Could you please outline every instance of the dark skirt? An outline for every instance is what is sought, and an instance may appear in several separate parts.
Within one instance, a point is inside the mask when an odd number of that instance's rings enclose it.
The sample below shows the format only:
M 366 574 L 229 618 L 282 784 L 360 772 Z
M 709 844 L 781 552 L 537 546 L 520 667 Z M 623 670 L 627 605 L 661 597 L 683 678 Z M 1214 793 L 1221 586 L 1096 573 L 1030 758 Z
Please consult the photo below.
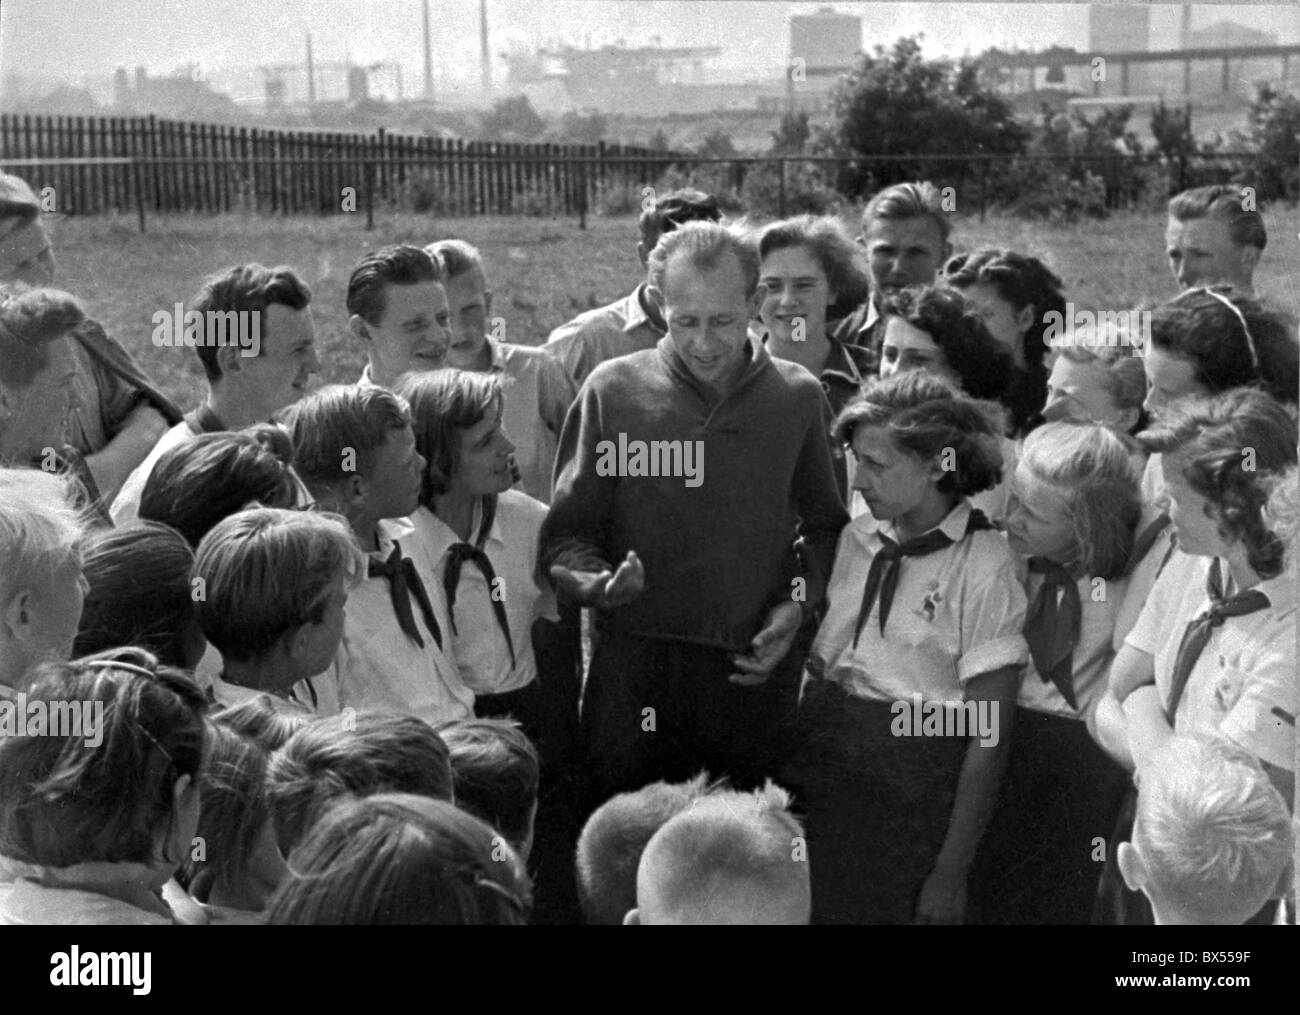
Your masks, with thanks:
M 992 924 L 1089 924 L 1102 871 L 1115 845 L 1111 837 L 1129 781 L 1127 773 L 1092 740 L 1083 721 L 1021 708 L 1017 713 L 1007 769 L 996 811 L 982 840 L 969 879 L 969 922 Z
M 800 709 L 801 746 L 795 759 L 783 774 L 786 785 L 794 791 L 807 834 L 813 901 L 813 922 L 823 924 L 911 924 L 919 894 L 945 841 L 959 777 L 970 740 L 964 737 L 895 736 L 891 733 L 892 703 L 855 698 L 828 681 L 810 681 Z

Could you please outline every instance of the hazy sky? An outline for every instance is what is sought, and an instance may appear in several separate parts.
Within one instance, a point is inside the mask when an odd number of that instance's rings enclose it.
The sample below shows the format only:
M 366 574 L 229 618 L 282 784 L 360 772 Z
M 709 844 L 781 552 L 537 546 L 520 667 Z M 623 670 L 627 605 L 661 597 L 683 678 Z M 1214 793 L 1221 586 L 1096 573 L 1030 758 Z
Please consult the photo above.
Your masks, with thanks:
M 0 5 L 0 81 L 6 72 L 78 82 L 111 74 L 116 67 L 144 65 L 157 74 L 194 62 L 207 71 L 303 60 L 305 30 L 312 30 L 316 60 L 401 61 L 407 95 L 419 94 L 422 84 L 421 0 L 4 0 Z M 768 77 L 785 60 L 788 15 L 814 11 L 823 4 L 721 0 L 487 0 L 493 52 L 548 42 L 649 44 L 656 35 L 665 46 L 714 45 L 726 51 L 713 65 L 723 78 Z M 835 3 L 836 10 L 861 15 L 865 46 L 891 42 L 902 34 L 924 33 L 926 53 L 978 52 L 990 46 L 1037 49 L 1053 44 L 1087 47 L 1087 7 L 1082 4 L 1032 3 L 871 3 Z M 478 81 L 478 0 L 431 0 L 436 80 L 444 87 L 452 81 Z M 1300 41 L 1300 21 L 1294 0 L 1284 4 L 1196 5 L 1194 28 L 1226 18 L 1276 33 L 1283 42 Z M 1177 5 L 1158 4 L 1152 14 L 1153 37 L 1175 39 L 1180 15 Z M 505 75 L 499 60 L 493 70 L 498 85 Z

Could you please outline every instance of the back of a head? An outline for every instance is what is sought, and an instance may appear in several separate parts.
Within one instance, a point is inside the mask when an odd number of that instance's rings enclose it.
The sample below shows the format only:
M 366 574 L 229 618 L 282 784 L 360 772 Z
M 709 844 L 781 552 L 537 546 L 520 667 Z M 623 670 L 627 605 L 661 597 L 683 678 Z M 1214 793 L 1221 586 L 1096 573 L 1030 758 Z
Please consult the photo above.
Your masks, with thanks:
M 410 425 L 410 414 L 405 401 L 387 389 L 369 385 L 328 385 L 309 395 L 289 409 L 285 421 L 292 435 L 297 473 L 317 497 L 326 497 L 351 475 L 370 476 L 377 455 L 392 433 Z
M 19 177 L 0 172 L 0 281 L 14 279 L 35 282 L 47 282 L 52 276 L 54 271 L 50 241 L 42 223 L 40 201 L 28 183 Z
M 52 732 L 57 727 L 62 735 L 0 736 L 0 854 L 31 864 L 61 868 L 92 862 L 158 864 L 157 838 L 173 819 L 175 785 L 181 777 L 199 778 L 205 749 L 204 696 L 185 673 L 160 666 L 149 653 L 128 649 L 67 663 L 49 663 L 37 668 L 27 693 L 28 706 L 42 702 Z
M 313 715 L 294 703 L 268 694 L 261 694 L 219 709 L 212 714 L 214 721 L 259 744 L 270 754 L 284 746 L 297 731 L 317 720 Z
M 1292 834 L 1287 804 L 1254 759 L 1226 742 L 1179 736 L 1171 741 L 1158 762 L 1143 772 L 1132 841 L 1139 850 L 1156 914 L 1196 924 L 1240 924 L 1255 914 L 1278 890 L 1291 859 Z
M 1212 289 L 1192 288 L 1150 311 L 1150 342 L 1155 348 L 1191 363 L 1194 380 L 1212 394 L 1241 386 L 1257 386 L 1284 403 L 1295 406 L 1300 395 L 1300 345 L 1296 340 L 1296 323 L 1285 313 L 1259 299 L 1223 285 Z
M 28 468 L 0 468 L 0 557 L 6 564 L 0 571 L 0 606 L 16 589 L 18 580 L 30 586 L 48 583 L 56 573 L 72 563 L 81 561 L 80 542 L 86 530 L 86 519 L 74 506 L 74 492 L 71 480 L 64 475 Z
M 218 522 L 253 504 L 285 508 L 296 505 L 297 488 L 290 470 L 293 455 L 291 442 L 279 427 L 265 423 L 240 431 L 201 434 L 161 455 L 142 490 L 138 517 L 166 524 L 180 532 L 194 549 Z
M 1253 246 L 1262 251 L 1267 244 L 1267 232 L 1259 209 L 1246 207 L 1242 187 L 1238 185 L 1223 184 L 1198 187 L 1183 191 L 1170 200 L 1167 211 L 1171 218 L 1181 221 L 1210 218 L 1227 223 L 1232 242 L 1238 246 Z
M 188 305 L 187 310 L 203 315 L 211 314 L 254 313 L 262 314 L 261 333 L 266 334 L 265 312 L 270 305 L 279 304 L 294 310 L 303 310 L 311 301 L 310 290 L 294 269 L 283 265 L 270 268 L 254 262 L 232 267 L 208 277 Z M 216 344 L 203 342 L 196 345 L 195 349 L 209 383 L 222 379 L 222 369 L 218 361 L 219 348 Z
M 447 802 L 394 792 L 359 799 L 340 800 L 324 815 L 289 859 L 290 874 L 270 902 L 266 918 L 269 924 L 356 925 L 524 925 L 531 905 L 530 887 L 522 865 L 488 825 Z
M 722 217 L 716 198 L 695 189 L 683 188 L 664 195 L 657 200 L 652 207 L 642 212 L 638 221 L 638 229 L 641 241 L 647 251 L 652 250 L 662 236 L 689 222 L 720 222 Z
M 363 796 L 378 793 L 410 793 L 448 801 L 454 799 L 452 776 L 447 746 L 430 726 L 414 717 L 379 713 L 355 713 L 348 709 L 339 715 L 319 720 L 296 732 L 272 758 L 268 770 L 268 798 L 281 853 L 288 856 L 326 807 L 337 798 L 347 795 Z
M 457 805 L 498 830 L 519 853 L 525 854 L 531 841 L 534 810 L 537 803 L 539 776 L 539 759 L 536 749 L 516 722 L 497 719 L 452 720 L 434 727 L 448 748 Z
M 447 279 L 455 279 L 475 270 L 483 271 L 484 267 L 481 255 L 478 249 L 468 242 L 457 238 L 449 238 L 429 244 L 423 249 L 434 261 L 443 277 Z
M 320 624 L 335 580 L 342 574 L 345 585 L 364 573 L 365 559 L 345 519 L 328 513 L 292 511 L 272 508 L 252 508 L 220 521 L 203 539 L 194 560 L 193 576 L 205 593 L 194 609 L 204 634 L 224 658 L 244 662 L 265 657 L 286 634 L 305 624 Z
M 151 521 L 140 521 L 123 527 L 96 532 L 87 542 L 82 569 L 88 586 L 73 654 L 76 658 L 123 645 L 140 646 L 155 654 L 166 665 L 190 669 L 198 659 L 190 657 L 202 653 L 202 639 L 198 637 L 190 576 L 195 554 L 182 535 L 170 526 Z
M 637 900 L 641 924 L 807 924 L 811 916 L 811 898 L 808 857 L 802 827 L 789 811 L 789 794 L 769 781 L 763 789 L 750 793 L 727 791 L 701 798 L 665 824 L 647 845 L 638 871 Z
M 619 794 L 606 801 L 588 819 L 578 840 L 576 858 L 579 899 L 587 924 L 612 926 L 621 924 L 627 912 L 636 905 L 637 870 L 646 845 L 662 826 L 696 799 L 710 791 L 707 774 L 702 773 L 690 781 L 681 783 L 656 782 L 634 792 Z

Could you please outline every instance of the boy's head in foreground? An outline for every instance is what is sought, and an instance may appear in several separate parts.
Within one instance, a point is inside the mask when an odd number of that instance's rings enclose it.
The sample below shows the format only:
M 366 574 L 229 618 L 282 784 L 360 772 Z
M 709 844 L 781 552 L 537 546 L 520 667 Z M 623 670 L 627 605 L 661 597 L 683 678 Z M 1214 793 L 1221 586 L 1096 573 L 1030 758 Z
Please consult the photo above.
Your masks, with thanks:
M 536 749 L 516 722 L 498 719 L 467 719 L 442 723 L 435 729 L 449 750 L 455 800 L 458 806 L 499 831 L 522 860 L 527 861 L 532 847 L 538 797 L 539 761 Z
M 637 877 L 637 907 L 628 912 L 625 923 L 697 925 L 808 924 L 811 912 L 811 894 L 807 852 L 802 827 L 789 811 L 789 793 L 769 781 L 762 789 L 749 793 L 722 791 L 698 799 L 664 825 L 651 840 L 642 856 Z
M 576 860 L 579 898 L 586 922 L 591 925 L 619 926 L 630 909 L 636 907 L 636 886 L 638 866 L 646 846 L 660 828 L 697 798 L 711 791 L 706 773 L 682 783 L 655 782 L 636 791 L 616 795 L 605 802 L 589 818 L 579 837 Z
M 1127 886 L 1148 896 L 1157 924 L 1240 925 L 1259 911 L 1266 902 L 1285 891 L 1290 879 L 1291 830 L 1287 804 L 1252 757 L 1226 743 L 1182 736 L 1173 740 L 1159 764 L 1143 772 L 1131 842 L 1119 844 L 1117 859 Z

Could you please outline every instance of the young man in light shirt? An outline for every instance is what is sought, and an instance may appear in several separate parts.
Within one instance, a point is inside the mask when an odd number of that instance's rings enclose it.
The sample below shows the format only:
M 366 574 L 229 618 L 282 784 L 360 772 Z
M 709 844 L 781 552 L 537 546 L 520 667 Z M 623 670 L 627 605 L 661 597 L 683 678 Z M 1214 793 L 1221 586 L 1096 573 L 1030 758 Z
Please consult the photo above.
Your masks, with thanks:
M 1214 185 L 1189 189 L 1175 196 L 1168 204 L 1168 220 L 1165 235 L 1168 261 L 1174 277 L 1182 290 L 1225 282 L 1246 295 L 1253 295 L 1253 277 L 1266 245 L 1267 235 L 1260 211 L 1245 206 L 1244 187 L 1231 185 Z
M 450 313 L 441 270 L 427 252 L 410 244 L 388 246 L 364 256 L 352 271 L 348 284 L 346 302 L 351 333 L 363 344 L 368 360 L 359 382 L 391 388 L 399 376 L 408 371 L 432 370 L 444 367 L 450 340 Z
M 320 370 L 310 309 L 311 292 L 293 269 L 283 266 L 270 268 L 254 263 L 234 267 L 209 278 L 187 309 L 203 314 L 236 312 L 261 314 L 258 345 L 253 356 L 241 345 L 198 344 L 194 347 L 207 378 L 209 391 L 205 401 L 164 435 L 142 463 L 128 478 L 110 509 L 114 524 L 122 525 L 137 517 L 140 497 L 158 459 L 168 450 L 202 433 L 238 430 L 270 420 L 276 413 L 304 396 L 311 375 Z

